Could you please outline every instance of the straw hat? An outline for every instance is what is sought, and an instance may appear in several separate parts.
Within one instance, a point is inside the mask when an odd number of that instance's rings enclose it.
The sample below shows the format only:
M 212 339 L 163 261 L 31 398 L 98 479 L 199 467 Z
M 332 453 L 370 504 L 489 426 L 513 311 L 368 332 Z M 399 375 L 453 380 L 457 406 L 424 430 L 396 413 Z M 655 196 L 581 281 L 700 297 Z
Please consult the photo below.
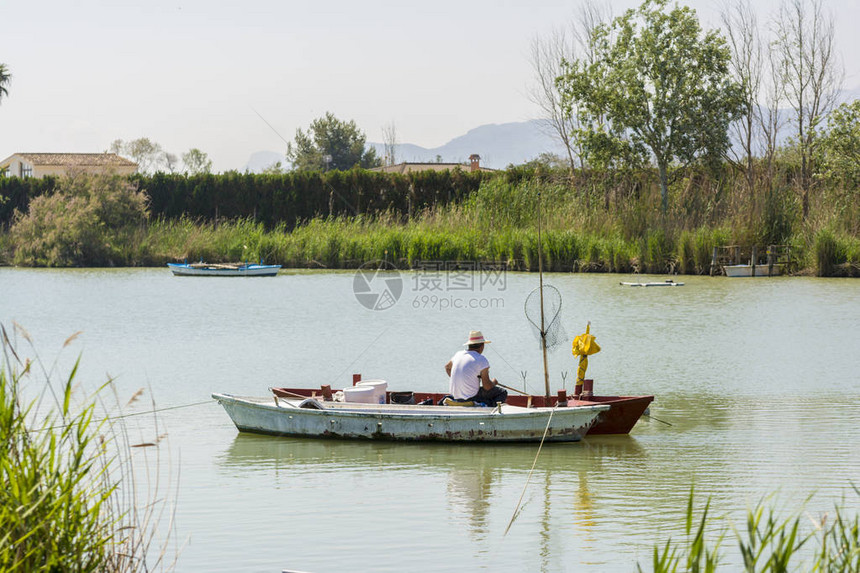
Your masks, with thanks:
M 483 344 L 490 343 L 490 340 L 485 340 L 481 332 L 481 331 L 474 330 L 470 331 L 469 338 L 464 345 L 465 346 L 477 344 Z

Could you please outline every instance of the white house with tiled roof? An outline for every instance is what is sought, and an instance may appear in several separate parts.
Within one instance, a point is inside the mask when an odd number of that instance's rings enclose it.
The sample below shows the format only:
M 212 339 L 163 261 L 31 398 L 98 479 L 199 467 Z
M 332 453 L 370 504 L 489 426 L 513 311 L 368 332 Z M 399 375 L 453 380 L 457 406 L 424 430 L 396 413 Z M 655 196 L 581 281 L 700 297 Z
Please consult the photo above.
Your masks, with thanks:
M 4 172 L 6 176 L 29 177 L 41 178 L 47 176 L 61 176 L 73 173 L 113 173 L 121 175 L 127 175 L 135 173 L 138 167 L 136 163 L 112 153 L 16 153 L 0 162 L 0 172 Z

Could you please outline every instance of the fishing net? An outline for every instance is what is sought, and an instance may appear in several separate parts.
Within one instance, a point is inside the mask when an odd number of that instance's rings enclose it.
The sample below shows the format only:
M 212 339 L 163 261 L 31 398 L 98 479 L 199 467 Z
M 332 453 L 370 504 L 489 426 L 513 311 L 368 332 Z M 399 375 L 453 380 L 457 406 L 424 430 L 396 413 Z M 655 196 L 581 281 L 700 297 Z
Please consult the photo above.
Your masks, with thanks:
M 533 331 L 537 338 L 539 343 L 543 333 L 546 343 L 546 350 L 551 351 L 556 350 L 567 344 L 567 334 L 562 325 L 561 311 L 562 307 L 562 298 L 558 289 L 552 285 L 544 284 L 543 288 L 543 329 L 541 318 L 541 287 L 535 288 L 526 298 L 524 308 L 526 317 L 533 327 Z

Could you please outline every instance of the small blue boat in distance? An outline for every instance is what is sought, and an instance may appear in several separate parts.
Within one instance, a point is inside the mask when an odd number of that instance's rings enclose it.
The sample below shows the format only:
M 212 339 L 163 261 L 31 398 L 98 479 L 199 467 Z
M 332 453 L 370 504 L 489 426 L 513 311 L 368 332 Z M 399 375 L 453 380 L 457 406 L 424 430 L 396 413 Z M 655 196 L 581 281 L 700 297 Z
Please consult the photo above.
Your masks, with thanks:
M 276 276 L 282 265 L 268 265 L 252 263 L 206 263 L 202 262 L 196 263 L 186 263 L 168 263 L 167 265 L 175 276 L 245 276 L 249 277 L 272 276 Z

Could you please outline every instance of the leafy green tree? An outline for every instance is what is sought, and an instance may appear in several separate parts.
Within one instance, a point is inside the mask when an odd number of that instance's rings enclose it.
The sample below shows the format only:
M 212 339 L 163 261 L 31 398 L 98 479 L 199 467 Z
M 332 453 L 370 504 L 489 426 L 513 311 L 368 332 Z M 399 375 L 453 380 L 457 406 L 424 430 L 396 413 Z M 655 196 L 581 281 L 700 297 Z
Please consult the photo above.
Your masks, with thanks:
M 675 161 L 687 164 L 700 160 L 714 164 L 722 158 L 729 146 L 728 127 L 741 113 L 740 87 L 731 79 L 729 71 L 730 53 L 722 36 L 716 31 L 703 32 L 695 12 L 687 7 L 667 8 L 668 0 L 647 0 L 637 9 L 632 9 L 608 24 L 596 26 L 590 40 L 594 55 L 593 61 L 575 60 L 565 64 L 566 73 L 558 79 L 566 107 L 584 110 L 591 119 L 578 135 L 588 152 L 609 157 L 628 156 L 631 160 L 652 155 L 659 172 L 663 213 L 668 209 L 669 168 Z
M 832 199 L 837 211 L 842 212 L 854 233 L 860 230 L 860 174 L 860 98 L 851 102 L 842 104 L 828 115 L 826 132 L 820 137 L 818 151 L 819 178 L 829 182 L 834 189 Z
M 848 103 L 844 103 L 834 110 L 828 117 L 827 131 L 821 140 L 821 147 L 825 160 L 825 166 L 832 175 L 842 176 L 852 174 L 856 177 L 860 175 L 860 98 Z M 854 183 L 860 183 L 859 179 Z
M 358 129 L 354 121 L 345 122 L 338 119 L 328 111 L 325 116 L 312 121 L 307 133 L 297 129 L 294 143 L 288 143 L 286 156 L 292 163 L 294 169 L 301 171 L 316 170 L 325 171 L 334 169 L 347 170 L 357 166 L 365 168 L 377 167 L 382 163 L 373 148 L 366 148 L 366 135 Z
M 182 161 L 185 167 L 186 172 L 193 175 L 195 174 L 210 173 L 212 166 L 212 162 L 206 153 L 196 148 L 192 148 L 186 153 L 182 154 Z
M 7 87 L 6 87 L 11 79 L 11 75 L 8 70 L 6 64 L 0 64 L 0 100 L 2 100 L 4 96 L 8 96 L 8 91 Z
M 172 172 L 177 161 L 175 156 L 164 151 L 161 145 L 145 137 L 126 142 L 120 139 L 118 139 L 112 142 L 109 148 L 109 151 L 129 158 L 138 164 L 138 170 L 142 173 L 152 173 L 160 171 L 164 166 Z

